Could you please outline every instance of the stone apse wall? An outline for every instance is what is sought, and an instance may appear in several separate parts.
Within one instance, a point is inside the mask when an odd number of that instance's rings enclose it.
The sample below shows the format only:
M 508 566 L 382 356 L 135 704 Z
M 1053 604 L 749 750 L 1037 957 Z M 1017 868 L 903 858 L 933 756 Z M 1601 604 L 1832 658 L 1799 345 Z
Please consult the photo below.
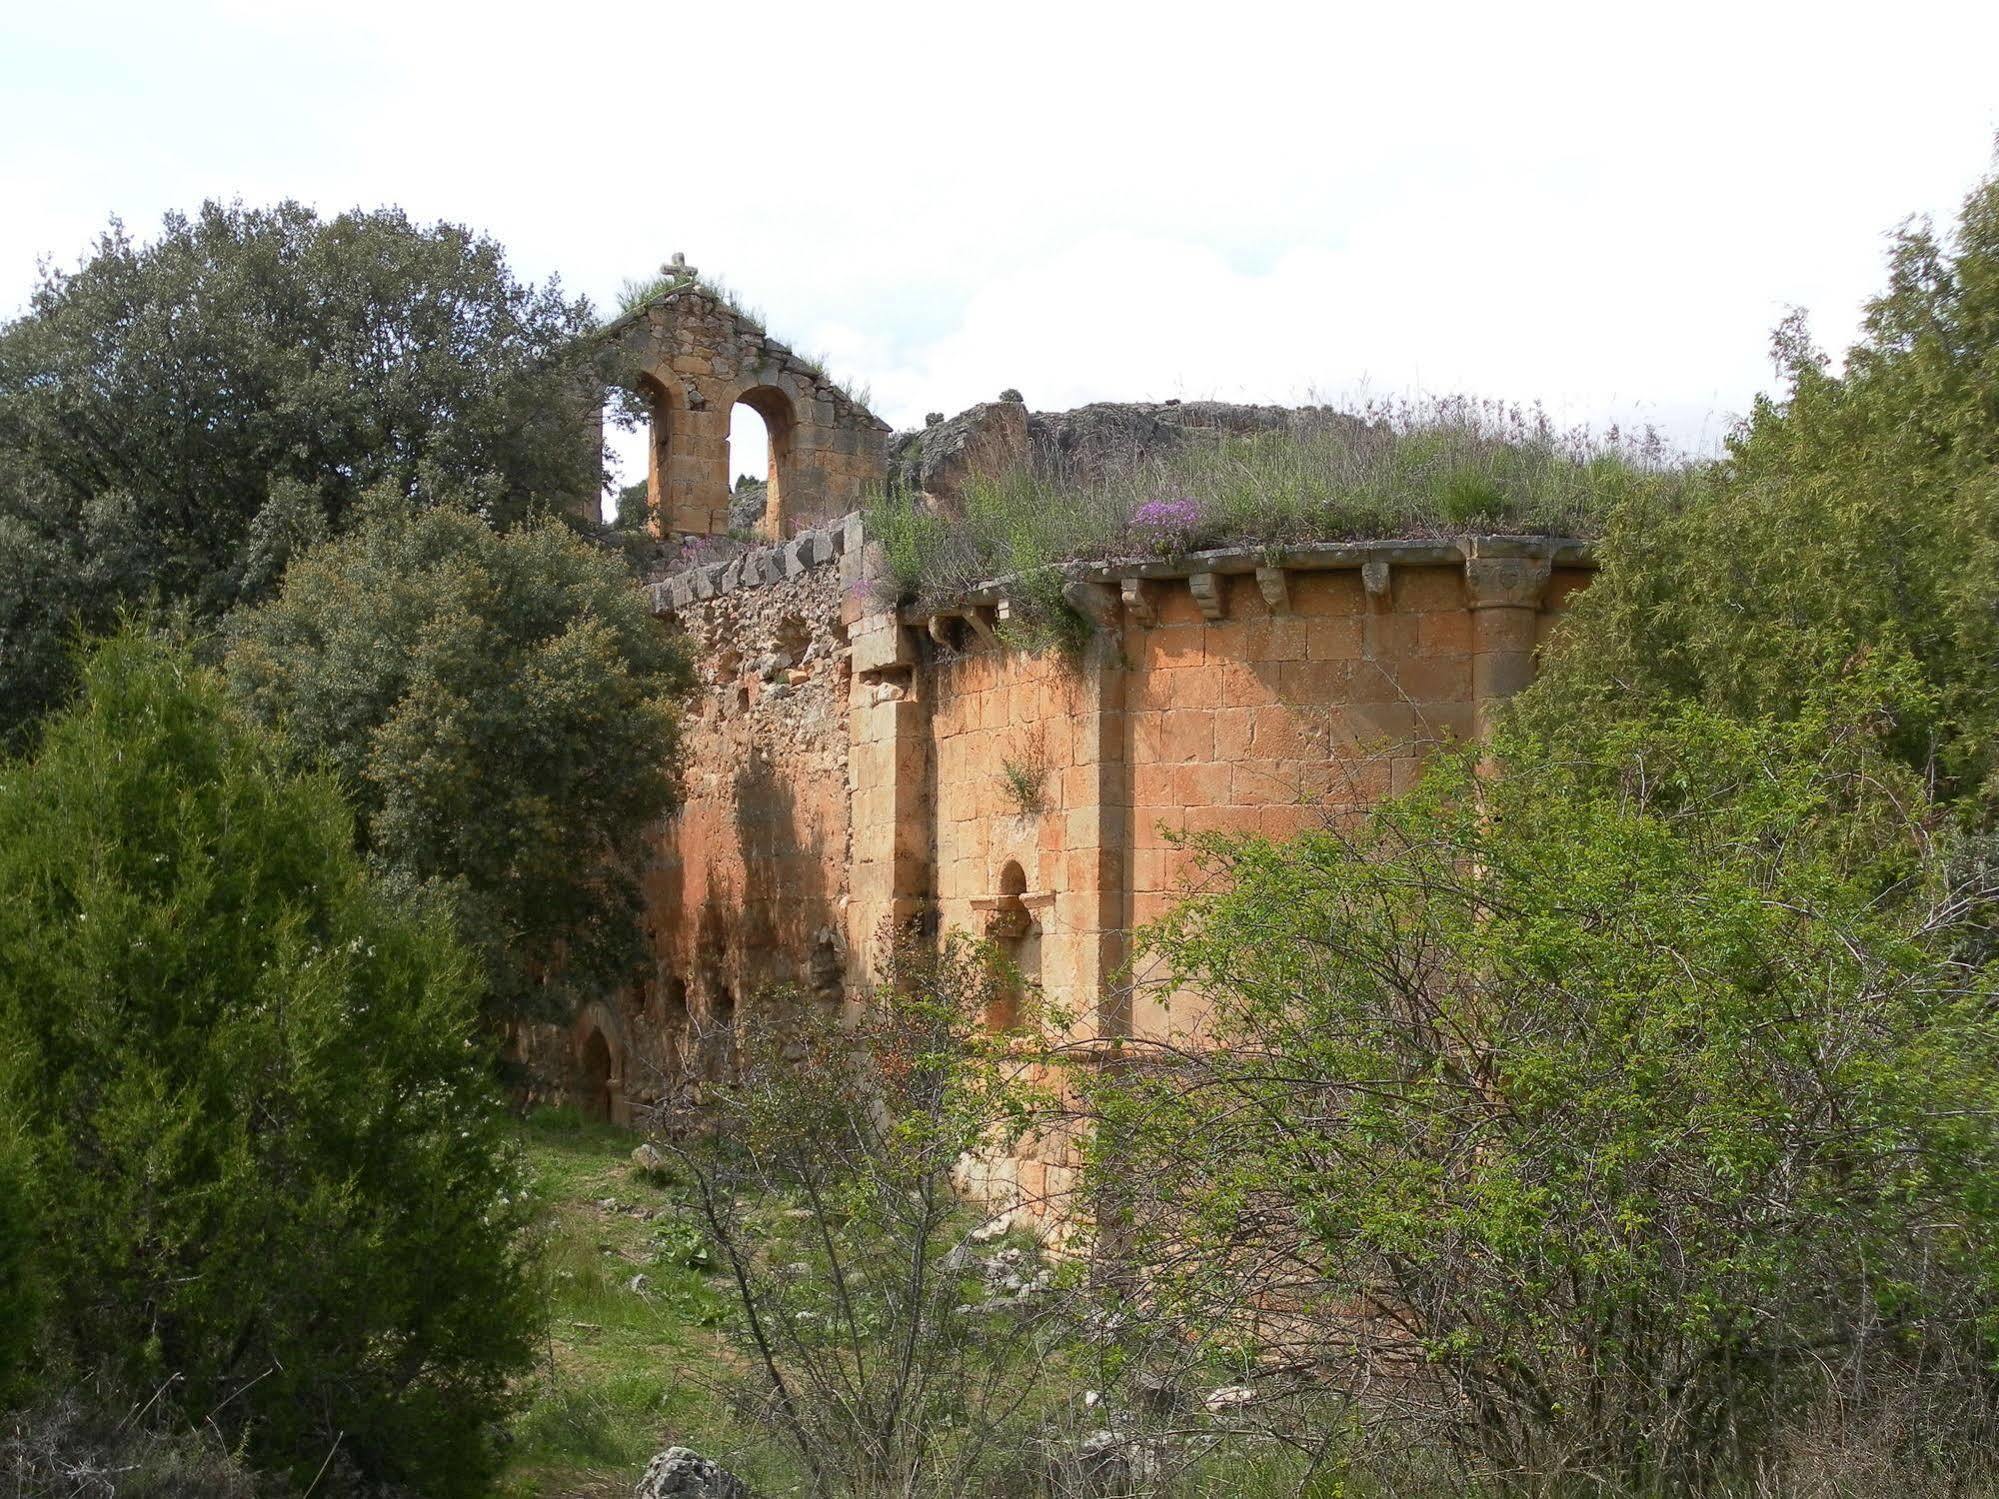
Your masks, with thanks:
M 731 1028 L 740 1010 L 779 984 L 827 1005 L 852 998 L 873 972 L 883 927 L 934 912 L 942 927 L 992 936 L 1090 1043 L 1186 1031 L 1200 1016 L 1133 981 L 1129 933 L 1165 909 L 1197 871 L 1171 834 L 1221 829 L 1284 835 L 1407 786 L 1436 744 L 1480 737 L 1494 706 L 1532 679 L 1535 649 L 1591 571 L 1587 547 L 1575 541 L 1505 538 L 1330 545 L 1078 570 L 1066 593 L 1095 629 L 1080 658 L 1012 650 L 1001 640 L 1013 605 L 999 584 L 935 613 L 870 607 L 870 553 L 858 515 L 747 556 L 677 574 L 651 587 L 654 611 L 691 637 L 701 677 L 685 740 L 685 805 L 659 831 L 647 888 L 655 967 L 643 983 L 584 1014 L 564 1043 L 585 1096 L 625 1120 L 684 1080 L 727 1076 Z M 992 1198 L 1060 1196 L 1069 1182 L 1070 1146 L 1058 1138 L 968 1169 L 967 1186 Z

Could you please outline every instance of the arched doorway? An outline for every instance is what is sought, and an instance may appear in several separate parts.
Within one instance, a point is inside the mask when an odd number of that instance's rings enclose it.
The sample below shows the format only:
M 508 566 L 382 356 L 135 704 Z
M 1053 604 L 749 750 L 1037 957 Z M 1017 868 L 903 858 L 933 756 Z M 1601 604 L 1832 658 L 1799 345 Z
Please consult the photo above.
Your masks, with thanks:
M 594 1122 L 609 1122 L 613 1116 L 613 1067 L 610 1046 L 602 1031 L 593 1028 L 587 1034 L 579 1055 L 576 1094 L 579 1110 L 585 1119 Z

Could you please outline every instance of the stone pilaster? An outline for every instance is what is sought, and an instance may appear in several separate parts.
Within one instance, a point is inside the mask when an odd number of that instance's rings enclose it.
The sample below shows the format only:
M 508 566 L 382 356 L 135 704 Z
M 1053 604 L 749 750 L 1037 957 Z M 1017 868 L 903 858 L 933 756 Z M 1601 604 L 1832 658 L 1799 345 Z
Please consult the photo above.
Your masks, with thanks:
M 1086 793 L 1066 813 L 1067 880 L 1060 915 L 1079 940 L 1078 993 L 1096 995 L 1095 1016 L 1078 1016 L 1079 1024 L 1103 1038 L 1130 1035 L 1131 1019 L 1126 977 L 1131 919 L 1131 783 L 1126 712 L 1126 668 L 1120 630 L 1096 633 L 1086 651 L 1077 732 L 1077 764 Z
M 884 953 L 881 937 L 919 917 L 932 896 L 929 704 L 917 690 L 915 637 L 894 609 L 861 617 L 850 629 L 852 681 L 849 715 L 848 783 L 851 809 L 851 866 L 846 927 L 849 952 L 860 955 L 865 975 L 877 978 Z
M 1499 705 L 1534 680 L 1538 613 L 1551 576 L 1550 558 L 1521 553 L 1490 554 L 1474 549 L 1467 552 L 1465 564 L 1467 604 L 1471 614 L 1472 688 L 1475 731 L 1482 741 L 1490 737 Z

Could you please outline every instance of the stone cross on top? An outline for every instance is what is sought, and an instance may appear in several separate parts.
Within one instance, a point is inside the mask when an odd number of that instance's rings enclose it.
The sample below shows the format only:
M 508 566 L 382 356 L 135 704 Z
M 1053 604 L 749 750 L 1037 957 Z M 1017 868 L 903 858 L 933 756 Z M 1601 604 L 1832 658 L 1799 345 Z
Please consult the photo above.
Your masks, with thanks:
M 671 260 L 661 266 L 661 273 L 676 280 L 694 281 L 698 276 L 697 267 L 687 264 L 684 253 L 676 251 L 672 255 Z

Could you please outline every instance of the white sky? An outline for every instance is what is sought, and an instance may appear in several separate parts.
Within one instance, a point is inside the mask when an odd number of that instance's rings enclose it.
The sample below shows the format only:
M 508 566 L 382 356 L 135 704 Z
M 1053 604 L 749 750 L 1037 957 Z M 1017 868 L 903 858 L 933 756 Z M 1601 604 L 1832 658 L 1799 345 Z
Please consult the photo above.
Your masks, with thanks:
M 299 197 L 326 210 L 389 203 L 493 232 L 528 277 L 561 276 L 602 304 L 677 248 L 765 310 L 774 333 L 872 388 L 876 410 L 900 427 L 1018 386 L 1034 408 L 1168 396 L 1271 400 L 1458 392 L 1547 403 L 1564 420 L 1655 422 L 1685 446 L 1707 449 L 1769 378 L 1768 331 L 1790 305 L 1808 306 L 1822 342 L 1844 345 L 1863 299 L 1882 285 L 1883 234 L 1912 213 L 1946 218 L 1991 162 L 1999 111 L 1999 3 L 1617 4 L 954 4 L 444 5 L 418 0 L 152 0 L 146 4 L 0 2 L 0 316 L 19 310 L 41 253 L 72 263 L 113 212 L 141 233 L 206 196 Z

